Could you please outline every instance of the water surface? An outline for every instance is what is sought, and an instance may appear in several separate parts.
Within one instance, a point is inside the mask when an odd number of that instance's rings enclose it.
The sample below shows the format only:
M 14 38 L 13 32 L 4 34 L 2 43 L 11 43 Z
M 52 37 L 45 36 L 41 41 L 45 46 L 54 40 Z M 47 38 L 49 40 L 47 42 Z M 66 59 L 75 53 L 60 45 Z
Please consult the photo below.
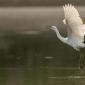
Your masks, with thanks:
M 59 29 L 60 33 L 64 36 L 66 36 L 66 27 L 62 22 L 64 16 L 62 8 L 52 7 L 44 8 L 46 7 L 37 7 L 35 8 L 0 8 L 0 85 L 85 85 L 85 71 L 80 71 L 79 66 L 79 53 L 77 52 L 72 48 L 64 44 L 60 41 L 57 38 L 55 33 L 51 30 L 48 29 L 53 25 L 56 25 Z M 85 12 L 84 7 L 78 7 L 78 9 L 83 20 L 85 23 L 85 18 L 84 14 Z

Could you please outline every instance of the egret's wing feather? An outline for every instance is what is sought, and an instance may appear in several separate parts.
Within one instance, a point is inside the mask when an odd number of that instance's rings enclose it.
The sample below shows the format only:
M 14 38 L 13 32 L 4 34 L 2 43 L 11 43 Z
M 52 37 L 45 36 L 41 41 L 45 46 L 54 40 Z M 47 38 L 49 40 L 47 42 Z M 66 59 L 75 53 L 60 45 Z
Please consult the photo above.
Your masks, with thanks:
M 85 24 L 81 25 L 83 26 L 82 28 L 82 32 L 84 36 L 85 34 Z
M 82 19 L 81 19 L 79 14 L 77 10 L 74 6 L 68 4 L 68 5 L 63 6 L 64 10 L 65 18 L 66 23 L 68 26 L 67 33 L 68 31 L 68 37 L 72 37 L 70 38 L 74 37 L 78 37 L 80 40 L 81 41 L 83 42 L 83 37 L 85 36 L 81 34 L 84 34 L 82 32 L 82 28 L 81 30 L 83 23 Z M 81 38 L 81 36 L 82 36 L 82 37 Z

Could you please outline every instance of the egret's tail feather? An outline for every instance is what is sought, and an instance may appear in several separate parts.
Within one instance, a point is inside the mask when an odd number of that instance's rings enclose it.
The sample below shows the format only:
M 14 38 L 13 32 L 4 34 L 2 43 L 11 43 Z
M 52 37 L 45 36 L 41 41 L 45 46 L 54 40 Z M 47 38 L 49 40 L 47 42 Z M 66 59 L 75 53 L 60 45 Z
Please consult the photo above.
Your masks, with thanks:
M 80 48 L 85 48 L 85 44 L 83 42 L 82 45 L 81 44 Z

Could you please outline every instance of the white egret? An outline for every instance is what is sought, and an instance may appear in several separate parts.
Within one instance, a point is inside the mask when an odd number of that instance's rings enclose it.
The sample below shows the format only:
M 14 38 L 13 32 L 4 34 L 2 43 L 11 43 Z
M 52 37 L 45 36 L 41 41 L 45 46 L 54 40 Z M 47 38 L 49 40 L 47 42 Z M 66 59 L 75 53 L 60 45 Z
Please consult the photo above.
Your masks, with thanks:
M 80 68 L 83 69 L 84 65 L 82 61 L 83 61 L 83 57 L 84 57 L 82 53 L 81 52 L 81 48 L 84 48 L 85 46 L 84 42 L 85 28 L 85 23 L 84 25 L 82 20 L 83 19 L 81 19 L 79 14 L 77 10 L 73 5 L 69 4 L 68 4 L 64 6 L 63 6 L 65 18 L 64 17 L 63 23 L 68 26 L 67 31 L 67 37 L 62 37 L 59 32 L 56 26 L 52 26 L 51 29 L 55 31 L 58 38 L 64 43 L 65 43 L 70 46 L 74 48 L 75 50 L 80 52 Z

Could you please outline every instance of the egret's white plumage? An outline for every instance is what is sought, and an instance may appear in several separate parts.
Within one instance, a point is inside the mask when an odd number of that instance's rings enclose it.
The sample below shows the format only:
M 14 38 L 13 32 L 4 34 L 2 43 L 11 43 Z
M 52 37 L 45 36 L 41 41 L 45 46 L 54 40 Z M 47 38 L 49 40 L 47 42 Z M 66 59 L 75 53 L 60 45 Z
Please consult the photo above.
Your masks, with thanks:
M 64 15 L 65 17 L 63 21 L 63 23 L 67 25 L 68 29 L 67 27 L 67 37 L 65 38 L 61 36 L 56 26 L 52 26 L 52 28 L 51 29 L 55 31 L 57 35 L 58 38 L 63 42 L 71 46 L 76 50 L 78 51 L 81 49 L 79 48 L 84 48 L 85 46 L 84 42 L 83 44 L 84 40 L 85 30 L 85 25 L 83 23 L 82 19 L 81 19 L 79 14 L 77 10 L 73 5 L 69 4 L 64 6 L 63 7 L 64 11 Z

